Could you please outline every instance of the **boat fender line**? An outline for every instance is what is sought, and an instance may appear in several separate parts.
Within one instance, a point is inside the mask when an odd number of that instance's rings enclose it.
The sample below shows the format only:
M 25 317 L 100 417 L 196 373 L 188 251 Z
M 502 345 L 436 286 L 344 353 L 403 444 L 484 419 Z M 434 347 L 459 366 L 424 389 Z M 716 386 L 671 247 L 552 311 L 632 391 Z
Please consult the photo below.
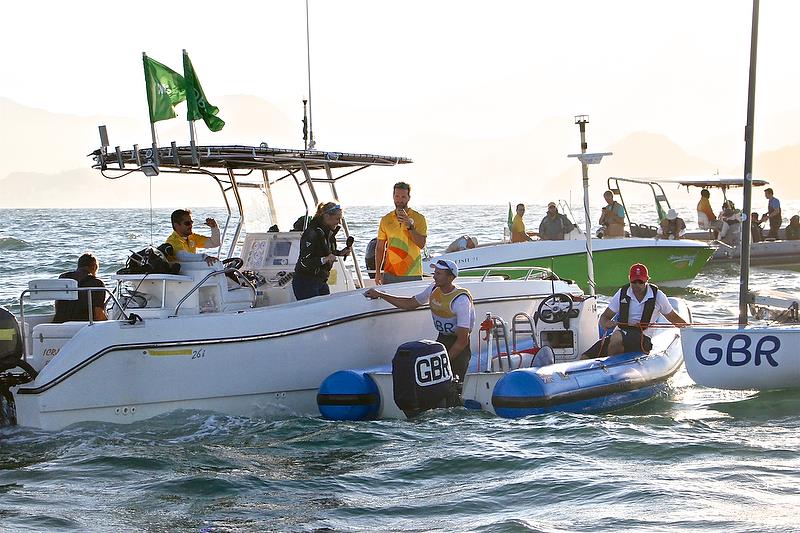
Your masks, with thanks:
M 376 418 L 380 410 L 381 400 L 377 385 L 365 370 L 340 370 L 328 376 L 321 384 L 317 396 L 317 404 L 321 415 L 328 420 L 347 421 L 368 420 Z

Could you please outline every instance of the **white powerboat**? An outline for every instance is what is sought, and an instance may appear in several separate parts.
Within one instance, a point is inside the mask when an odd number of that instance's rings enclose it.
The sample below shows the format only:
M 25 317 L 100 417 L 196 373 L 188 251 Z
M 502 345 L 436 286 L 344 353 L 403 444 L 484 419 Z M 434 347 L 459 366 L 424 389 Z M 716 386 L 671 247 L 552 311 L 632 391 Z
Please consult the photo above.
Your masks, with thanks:
M 800 352 L 797 347 L 800 342 L 800 325 L 748 326 L 748 308 L 775 305 L 785 308 L 789 318 L 797 319 L 798 298 L 769 292 L 757 296 L 749 292 L 750 242 L 750 232 L 743 232 L 741 242 L 739 308 L 738 325 L 700 326 L 685 328 L 681 337 L 687 371 L 694 381 L 700 385 L 722 389 L 753 390 L 800 389 Z M 753 184 L 752 174 L 753 134 L 758 12 L 759 1 L 753 0 L 753 31 L 751 40 L 750 89 L 746 132 L 745 136 L 746 144 L 744 163 L 744 213 L 750 212 Z
M 347 175 L 375 166 L 388 166 L 410 163 L 409 158 L 241 146 L 173 147 L 153 151 L 137 149 L 108 153 L 105 146 L 94 152 L 94 167 L 110 178 L 137 171 L 186 174 L 217 180 L 230 211 L 222 233 L 229 250 L 223 267 L 210 268 L 204 263 L 183 263 L 179 273 L 117 274 L 109 320 L 51 323 L 52 315 L 24 316 L 24 302 L 29 299 L 76 299 L 78 290 L 72 280 L 34 280 L 21 296 L 21 316 L 0 326 L 0 364 L 16 358 L 18 364 L 0 366 L 0 396 L 7 422 L 53 430 L 84 421 L 128 423 L 180 409 L 208 410 L 232 414 L 267 416 L 317 415 L 316 393 L 323 379 L 336 370 L 387 364 L 402 342 L 435 334 L 427 308 L 404 312 L 365 298 L 360 289 L 366 284 L 356 263 L 355 278 L 339 257 L 329 280 L 332 295 L 296 302 L 289 282 L 298 254 L 300 232 L 261 232 L 243 207 L 258 202 L 275 221 L 277 204 L 271 190 L 276 181 L 293 180 L 304 202 L 318 203 L 316 187 L 325 184 L 337 199 L 336 182 Z M 533 313 L 542 299 L 554 292 L 580 292 L 575 286 L 559 280 L 529 279 L 518 280 L 482 279 L 459 280 L 471 292 L 480 315 L 490 312 L 508 321 L 518 312 Z M 421 291 L 428 281 L 392 285 L 396 293 L 410 295 Z M 231 257 L 246 227 L 241 259 Z M 234 275 L 240 282 L 231 282 L 226 274 Z M 231 223 L 235 209 L 239 223 Z

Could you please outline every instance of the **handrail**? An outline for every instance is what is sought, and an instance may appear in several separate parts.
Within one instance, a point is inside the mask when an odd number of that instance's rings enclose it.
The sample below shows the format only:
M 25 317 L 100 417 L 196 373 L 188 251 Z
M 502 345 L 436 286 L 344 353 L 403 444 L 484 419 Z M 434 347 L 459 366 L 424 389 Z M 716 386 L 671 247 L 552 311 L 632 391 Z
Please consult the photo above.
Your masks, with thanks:
M 463 272 L 478 272 L 485 270 L 484 274 L 481 277 L 481 281 L 485 281 L 488 276 L 492 275 L 492 272 L 526 272 L 526 276 L 521 280 L 528 281 L 534 273 L 542 274 L 553 277 L 553 281 L 561 281 L 561 278 L 550 269 L 543 267 L 477 267 L 475 268 L 469 268 L 460 270 Z
M 254 299 L 258 297 L 258 292 L 254 284 L 248 279 L 236 268 L 227 268 L 225 269 L 213 271 L 208 274 L 193 287 L 187 293 L 177 304 L 173 313 L 170 317 L 174 317 L 178 315 L 178 311 L 182 304 L 209 279 L 214 276 L 231 273 L 237 273 L 240 275 L 240 279 L 244 280 L 253 291 Z
M 23 342 L 23 360 L 27 360 L 27 348 L 24 313 L 24 299 L 25 295 L 35 290 L 37 292 L 56 292 L 60 293 L 69 292 L 105 292 L 109 295 L 120 310 L 124 318 L 128 320 L 128 316 L 112 291 L 107 287 L 77 287 L 75 288 L 67 288 L 49 289 L 39 288 L 33 289 L 29 288 L 22 291 L 19 299 L 20 311 L 19 315 L 21 335 Z M 93 313 L 93 306 L 88 304 L 88 319 L 90 325 L 94 324 Z

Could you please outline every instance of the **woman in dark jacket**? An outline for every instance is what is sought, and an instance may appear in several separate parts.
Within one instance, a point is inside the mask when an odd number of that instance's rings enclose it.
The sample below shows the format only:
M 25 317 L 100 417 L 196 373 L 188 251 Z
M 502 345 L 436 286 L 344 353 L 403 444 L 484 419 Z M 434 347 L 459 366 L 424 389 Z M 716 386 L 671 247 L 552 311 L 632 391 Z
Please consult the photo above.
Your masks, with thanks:
M 340 205 L 330 202 L 319 204 L 316 213 L 301 236 L 299 257 L 295 269 L 292 285 L 296 300 L 303 300 L 317 296 L 331 294 L 327 282 L 330 271 L 337 256 L 346 256 L 350 253 L 352 242 L 348 242 L 349 246 L 341 250 L 337 250 L 336 236 L 342 216 L 342 211 Z

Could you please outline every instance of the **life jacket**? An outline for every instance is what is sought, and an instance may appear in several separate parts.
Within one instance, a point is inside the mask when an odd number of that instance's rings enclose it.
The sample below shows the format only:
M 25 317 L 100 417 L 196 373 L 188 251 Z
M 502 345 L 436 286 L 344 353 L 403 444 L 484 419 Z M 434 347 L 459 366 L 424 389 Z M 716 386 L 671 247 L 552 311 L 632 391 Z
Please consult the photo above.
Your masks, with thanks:
M 435 328 L 441 333 L 447 335 L 456 335 L 456 315 L 452 308 L 452 304 L 456 297 L 465 293 L 472 303 L 472 296 L 468 290 L 456 286 L 450 293 L 444 294 L 438 286 L 432 291 L 429 299 L 429 303 Z
M 639 325 L 640 328 L 645 329 L 649 327 L 655 308 L 656 300 L 659 289 L 655 284 L 649 284 L 648 290 L 652 288 L 652 297 L 645 301 L 643 310 Z M 624 324 L 628 324 L 630 305 L 631 300 L 634 296 L 628 294 L 629 285 L 625 285 L 620 288 L 620 306 L 618 316 L 618 322 Z

